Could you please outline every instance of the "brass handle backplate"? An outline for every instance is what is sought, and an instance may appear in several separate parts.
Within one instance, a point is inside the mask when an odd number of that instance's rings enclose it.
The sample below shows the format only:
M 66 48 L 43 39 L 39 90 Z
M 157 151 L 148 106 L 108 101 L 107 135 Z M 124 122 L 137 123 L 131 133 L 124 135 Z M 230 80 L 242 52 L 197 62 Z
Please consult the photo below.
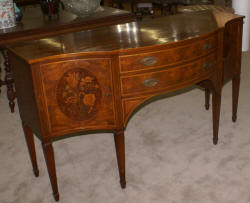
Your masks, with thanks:
M 147 78 L 149 79 L 145 79 L 142 83 L 143 86 L 148 87 L 153 87 L 157 85 L 158 83 L 158 79 L 154 78 Z
M 204 70 L 208 70 L 211 66 L 211 61 L 206 61 L 205 63 L 204 61 L 203 68 Z
M 206 42 L 203 46 L 204 50 L 208 51 L 212 46 L 210 42 Z
M 150 66 L 155 65 L 158 61 L 158 59 L 154 56 L 148 56 L 146 57 L 142 59 L 141 58 L 141 63 L 146 66 Z

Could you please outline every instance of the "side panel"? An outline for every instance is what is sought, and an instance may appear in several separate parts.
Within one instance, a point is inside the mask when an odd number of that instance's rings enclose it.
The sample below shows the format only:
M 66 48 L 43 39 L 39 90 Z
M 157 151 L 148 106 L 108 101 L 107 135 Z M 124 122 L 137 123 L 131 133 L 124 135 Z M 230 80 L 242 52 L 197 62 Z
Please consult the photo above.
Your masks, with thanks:
M 224 40 L 224 73 L 223 77 L 224 83 L 231 79 L 235 74 L 239 75 L 241 71 L 241 54 L 242 34 L 243 20 L 241 17 L 240 19 L 228 22 L 225 27 Z
M 15 55 L 13 53 L 9 52 L 9 56 L 11 63 L 11 67 L 13 75 L 15 85 L 17 101 L 19 109 L 21 120 L 32 129 L 32 130 L 37 136 L 41 137 L 40 123 L 38 115 L 38 111 L 35 99 L 33 84 L 31 71 L 30 69 L 30 65 Z

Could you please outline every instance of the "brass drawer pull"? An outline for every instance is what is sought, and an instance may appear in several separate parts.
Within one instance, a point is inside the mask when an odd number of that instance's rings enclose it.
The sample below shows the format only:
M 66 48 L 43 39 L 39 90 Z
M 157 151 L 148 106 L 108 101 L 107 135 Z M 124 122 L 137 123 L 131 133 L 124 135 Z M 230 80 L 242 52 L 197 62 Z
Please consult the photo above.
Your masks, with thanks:
M 206 70 L 208 70 L 211 66 L 211 61 L 206 61 L 203 65 L 203 69 Z
M 155 65 L 158 61 L 158 59 L 156 57 L 152 56 L 148 56 L 146 57 L 142 59 L 141 58 L 141 63 L 146 66 L 150 66 Z
M 203 46 L 204 50 L 208 51 L 212 46 L 210 42 L 206 42 Z
M 157 85 L 158 83 L 158 79 L 154 78 L 147 78 L 149 79 L 145 79 L 142 83 L 143 86 L 148 87 L 153 87 Z

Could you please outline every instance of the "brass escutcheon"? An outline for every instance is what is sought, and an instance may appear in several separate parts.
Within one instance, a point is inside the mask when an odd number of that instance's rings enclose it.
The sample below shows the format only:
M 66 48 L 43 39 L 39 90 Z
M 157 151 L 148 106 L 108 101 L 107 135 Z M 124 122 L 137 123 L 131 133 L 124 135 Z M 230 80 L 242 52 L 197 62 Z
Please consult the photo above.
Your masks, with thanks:
M 203 67 L 204 70 L 208 70 L 211 66 L 211 61 L 207 60 L 208 61 L 204 62 Z
M 158 59 L 154 56 L 148 56 L 146 57 L 142 59 L 141 58 L 141 63 L 146 66 L 150 66 L 155 65 L 158 61 Z
M 157 85 L 158 83 L 158 79 L 154 78 L 147 78 L 149 79 L 145 79 L 142 83 L 143 86 L 148 87 L 153 87 Z
M 204 50 L 208 51 L 211 47 L 211 43 L 210 42 L 206 42 L 203 46 Z

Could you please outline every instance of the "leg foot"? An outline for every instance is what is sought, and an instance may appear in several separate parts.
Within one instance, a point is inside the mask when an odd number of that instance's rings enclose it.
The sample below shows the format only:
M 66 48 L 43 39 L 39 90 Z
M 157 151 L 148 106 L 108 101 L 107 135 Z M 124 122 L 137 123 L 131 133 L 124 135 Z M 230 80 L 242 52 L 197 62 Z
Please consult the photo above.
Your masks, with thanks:
M 121 188 L 124 189 L 126 188 L 126 181 L 120 181 Z
M 59 201 L 59 193 L 55 194 L 53 194 L 55 201 Z
M 124 137 L 124 133 L 121 129 L 121 131 L 116 131 L 114 135 L 115 146 L 116 148 L 117 161 L 119 170 L 120 180 L 121 189 L 122 188 L 124 189 L 126 186 L 125 169 L 125 150 Z
M 232 117 L 232 121 L 235 122 L 237 121 L 237 115 L 233 115 Z
M 35 149 L 34 140 L 34 136 L 31 129 L 27 126 L 28 125 L 23 124 L 23 128 L 25 136 L 26 142 L 28 149 L 29 153 L 33 168 L 33 170 L 35 177 L 38 177 L 39 176 L 39 172 L 37 164 L 36 154 Z
M 34 172 L 35 177 L 39 177 L 39 170 L 35 171 L 34 169 L 33 173 Z
M 51 185 L 53 192 L 54 197 L 57 202 L 59 199 L 58 187 L 57 182 L 56 170 L 55 165 L 54 154 L 53 147 L 51 142 L 46 142 L 48 143 L 42 143 L 43 150 L 45 159 L 46 160 L 47 168 L 49 174 Z
M 218 136 L 214 136 L 216 137 L 213 137 L 213 144 L 216 145 L 217 145 L 218 141 Z

